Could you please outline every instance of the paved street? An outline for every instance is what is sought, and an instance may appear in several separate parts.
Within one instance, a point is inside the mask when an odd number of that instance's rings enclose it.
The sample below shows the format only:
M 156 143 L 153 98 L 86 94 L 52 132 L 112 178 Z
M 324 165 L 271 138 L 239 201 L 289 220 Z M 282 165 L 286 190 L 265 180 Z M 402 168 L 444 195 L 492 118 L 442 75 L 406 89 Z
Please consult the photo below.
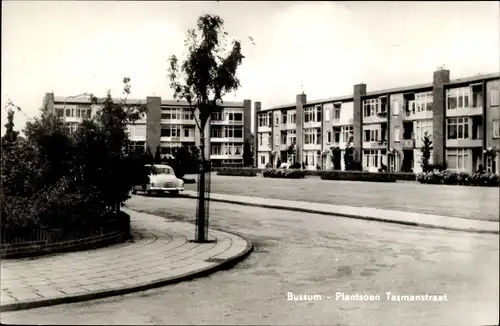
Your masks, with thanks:
M 66 299 L 70 297 L 86 297 L 95 298 L 113 295 L 132 292 L 134 288 L 147 287 L 155 283 L 170 284 L 180 277 L 190 274 L 217 269 L 221 263 L 233 259 L 247 250 L 247 241 L 235 235 L 213 230 L 209 235 L 209 239 L 217 241 L 202 244 L 190 242 L 194 239 L 194 225 L 179 221 L 168 221 L 161 217 L 129 210 L 125 210 L 131 217 L 133 240 L 122 244 L 91 250 L 33 258 L 2 260 L 1 265 L 1 299 L 2 311 L 24 309 L 28 307 L 50 305 L 56 300 Z
M 368 320 L 373 325 L 473 325 L 497 324 L 499 316 L 499 251 L 498 236 L 415 228 L 328 216 L 267 209 L 213 202 L 211 206 L 211 226 L 229 231 L 241 232 L 255 244 L 255 253 L 231 270 L 215 273 L 208 277 L 140 293 L 83 303 L 58 306 L 2 314 L 2 323 L 76 324 L 281 324 L 366 325 Z M 127 202 L 130 208 L 139 209 L 174 220 L 193 220 L 196 200 L 180 198 L 152 198 L 135 196 Z M 385 291 L 400 294 L 446 294 L 448 300 L 444 302 L 393 302 L 385 300 Z M 334 296 L 335 292 L 381 295 L 381 302 L 327 300 L 325 296 Z M 322 301 L 287 301 L 287 293 L 323 295 Z
M 318 177 L 308 177 L 302 180 L 282 179 L 272 179 L 260 177 L 245 177 L 219 176 L 212 172 L 212 193 L 235 195 L 310 202 L 361 207 L 368 207 L 401 211 L 406 211 L 457 217 L 498 221 L 500 208 L 498 187 L 480 187 L 460 186 L 430 185 L 413 182 L 380 183 L 376 182 L 340 181 L 322 180 Z M 186 184 L 186 190 L 197 190 L 197 184 Z

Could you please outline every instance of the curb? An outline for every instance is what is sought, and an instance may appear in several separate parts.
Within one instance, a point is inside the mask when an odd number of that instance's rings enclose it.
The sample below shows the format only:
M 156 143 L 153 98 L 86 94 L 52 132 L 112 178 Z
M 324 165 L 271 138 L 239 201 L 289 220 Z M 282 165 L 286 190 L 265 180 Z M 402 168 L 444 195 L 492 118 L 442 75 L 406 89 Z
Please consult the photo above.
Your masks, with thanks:
M 436 229 L 450 231 L 484 234 L 500 235 L 500 231 L 494 230 L 469 229 L 441 226 L 423 223 L 404 221 L 400 221 L 374 217 L 351 214 L 340 213 L 320 211 L 312 209 L 265 204 L 248 203 L 234 200 L 224 199 L 216 199 L 210 198 L 210 201 L 234 204 L 245 206 L 257 207 L 290 211 L 310 213 L 331 216 L 335 216 L 377 222 L 388 223 L 408 226 L 432 229 Z M 197 199 L 197 196 L 187 195 L 182 195 L 184 198 Z
M 207 267 L 190 272 L 184 274 L 137 285 L 108 290 L 56 298 L 50 298 L 41 300 L 18 302 L 0 306 L 0 312 L 18 311 L 62 304 L 74 303 L 99 299 L 139 292 L 174 284 L 202 277 L 207 276 L 218 271 L 229 269 L 249 256 L 254 249 L 253 245 L 250 241 L 239 234 L 225 231 L 222 232 L 228 233 L 242 237 L 247 243 L 246 249 L 236 255 L 221 262 L 214 266 Z

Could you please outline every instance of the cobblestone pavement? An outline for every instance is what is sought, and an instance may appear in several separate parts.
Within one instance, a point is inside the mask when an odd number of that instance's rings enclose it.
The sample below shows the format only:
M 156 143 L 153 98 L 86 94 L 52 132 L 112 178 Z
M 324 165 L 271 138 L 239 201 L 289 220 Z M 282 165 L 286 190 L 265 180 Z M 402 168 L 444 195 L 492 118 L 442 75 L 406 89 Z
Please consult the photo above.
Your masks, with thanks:
M 223 261 L 239 254 L 246 249 L 247 242 L 238 236 L 218 231 L 210 232 L 210 238 L 218 242 L 203 244 L 188 242 L 194 238 L 194 226 L 189 223 L 174 221 L 167 221 L 163 218 L 133 211 L 125 210 L 130 214 L 135 241 L 95 250 L 76 252 L 29 259 L 3 260 L 1 264 L 1 302 L 2 308 L 9 305 L 28 302 L 52 300 L 54 299 L 137 286 L 176 277 L 203 269 L 217 266 Z M 219 262 L 206 262 L 210 258 L 220 258 Z
M 221 176 L 211 173 L 211 189 L 213 193 L 247 196 L 264 198 L 311 202 L 327 204 L 377 208 L 389 210 L 413 212 L 474 219 L 498 221 L 500 208 L 498 187 L 480 187 L 437 185 L 422 184 L 415 182 L 397 182 L 393 183 L 322 180 L 318 177 L 307 177 L 301 180 L 291 179 L 272 179 L 260 177 L 247 177 Z M 186 190 L 197 191 L 197 184 L 185 184 Z
M 215 193 L 210 195 L 212 200 L 219 200 L 231 203 L 240 203 L 246 205 L 252 205 L 273 208 L 295 210 L 305 210 L 311 213 L 330 214 L 353 217 L 364 219 L 411 225 L 418 225 L 424 227 L 476 232 L 485 233 L 498 234 L 500 226 L 499 221 L 491 221 L 443 216 L 432 214 L 426 214 L 403 211 L 394 211 L 390 210 L 366 207 L 358 207 L 306 202 L 243 196 L 222 194 Z M 196 198 L 197 194 L 195 191 L 185 191 L 183 195 Z
M 211 227 L 242 233 L 255 245 L 255 251 L 245 260 L 232 269 L 188 282 L 135 294 L 76 304 L 64 305 L 2 314 L 2 323 L 70 324 L 279 324 L 298 325 L 303 324 L 326 325 L 476 325 L 497 324 L 499 316 L 499 251 L 498 236 L 424 229 L 329 216 L 259 208 L 213 202 L 211 206 Z M 151 198 L 135 196 L 127 202 L 130 207 L 165 216 L 169 220 L 192 220 L 195 210 L 196 200 L 177 198 Z M 287 292 L 330 296 L 338 292 L 381 295 L 381 301 L 287 301 Z M 387 291 L 400 294 L 439 293 L 447 295 L 447 302 L 387 302 L 383 294 Z

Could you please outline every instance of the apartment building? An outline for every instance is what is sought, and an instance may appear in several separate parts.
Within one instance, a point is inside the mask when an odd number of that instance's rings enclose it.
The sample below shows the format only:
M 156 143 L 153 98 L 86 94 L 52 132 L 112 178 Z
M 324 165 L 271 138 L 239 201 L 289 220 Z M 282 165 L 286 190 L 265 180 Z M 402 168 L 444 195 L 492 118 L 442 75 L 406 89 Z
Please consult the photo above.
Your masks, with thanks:
M 260 102 L 255 103 L 255 162 L 258 167 L 264 167 L 269 163 L 275 166 L 277 161 L 304 164 L 307 169 L 328 169 L 345 170 L 344 159 L 346 146 L 354 147 L 354 160 L 360 162 L 364 171 L 377 172 L 382 169 L 393 171 L 421 172 L 421 150 L 426 132 L 432 141 L 431 164 L 446 164 L 448 169 L 472 173 L 482 165 L 485 169 L 499 174 L 500 148 L 500 74 L 495 73 L 450 80 L 450 71 L 443 69 L 434 72 L 431 83 L 368 92 L 366 84 L 354 85 L 352 95 L 336 97 L 320 100 L 307 101 L 306 93 L 297 95 L 295 103 L 262 110 Z
M 201 136 L 195 120 L 187 102 L 174 100 L 165 100 L 158 97 L 148 97 L 144 100 L 138 99 L 127 99 L 127 105 L 132 109 L 141 105 L 146 105 L 147 113 L 133 124 L 128 126 L 128 132 L 133 148 L 144 150 L 149 147 L 153 154 L 158 146 L 163 157 L 174 154 L 177 148 L 184 146 L 199 146 L 201 142 Z M 220 104 L 221 111 L 213 114 L 205 128 L 205 155 L 210 157 L 213 166 L 243 166 L 243 146 L 245 141 L 251 137 L 251 100 L 245 100 L 241 102 L 225 102 Z M 89 96 L 70 97 L 56 96 L 52 93 L 46 93 L 43 100 L 43 107 L 62 118 L 70 131 L 76 130 L 77 126 L 85 118 L 94 117 L 101 105 L 91 104 Z

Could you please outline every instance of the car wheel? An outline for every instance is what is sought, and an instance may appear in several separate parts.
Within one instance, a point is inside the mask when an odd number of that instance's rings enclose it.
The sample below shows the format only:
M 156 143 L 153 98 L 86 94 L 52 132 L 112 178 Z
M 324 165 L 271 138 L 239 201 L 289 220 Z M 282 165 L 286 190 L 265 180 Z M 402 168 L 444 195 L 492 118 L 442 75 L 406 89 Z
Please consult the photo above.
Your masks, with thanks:
M 177 190 L 173 191 L 170 192 L 170 193 L 175 196 L 178 196 L 179 195 L 179 191 Z
M 134 188 L 133 190 L 132 188 L 132 193 L 133 195 L 137 194 L 137 190 Z
M 147 196 L 151 196 L 152 192 L 151 190 L 146 190 L 146 194 Z

